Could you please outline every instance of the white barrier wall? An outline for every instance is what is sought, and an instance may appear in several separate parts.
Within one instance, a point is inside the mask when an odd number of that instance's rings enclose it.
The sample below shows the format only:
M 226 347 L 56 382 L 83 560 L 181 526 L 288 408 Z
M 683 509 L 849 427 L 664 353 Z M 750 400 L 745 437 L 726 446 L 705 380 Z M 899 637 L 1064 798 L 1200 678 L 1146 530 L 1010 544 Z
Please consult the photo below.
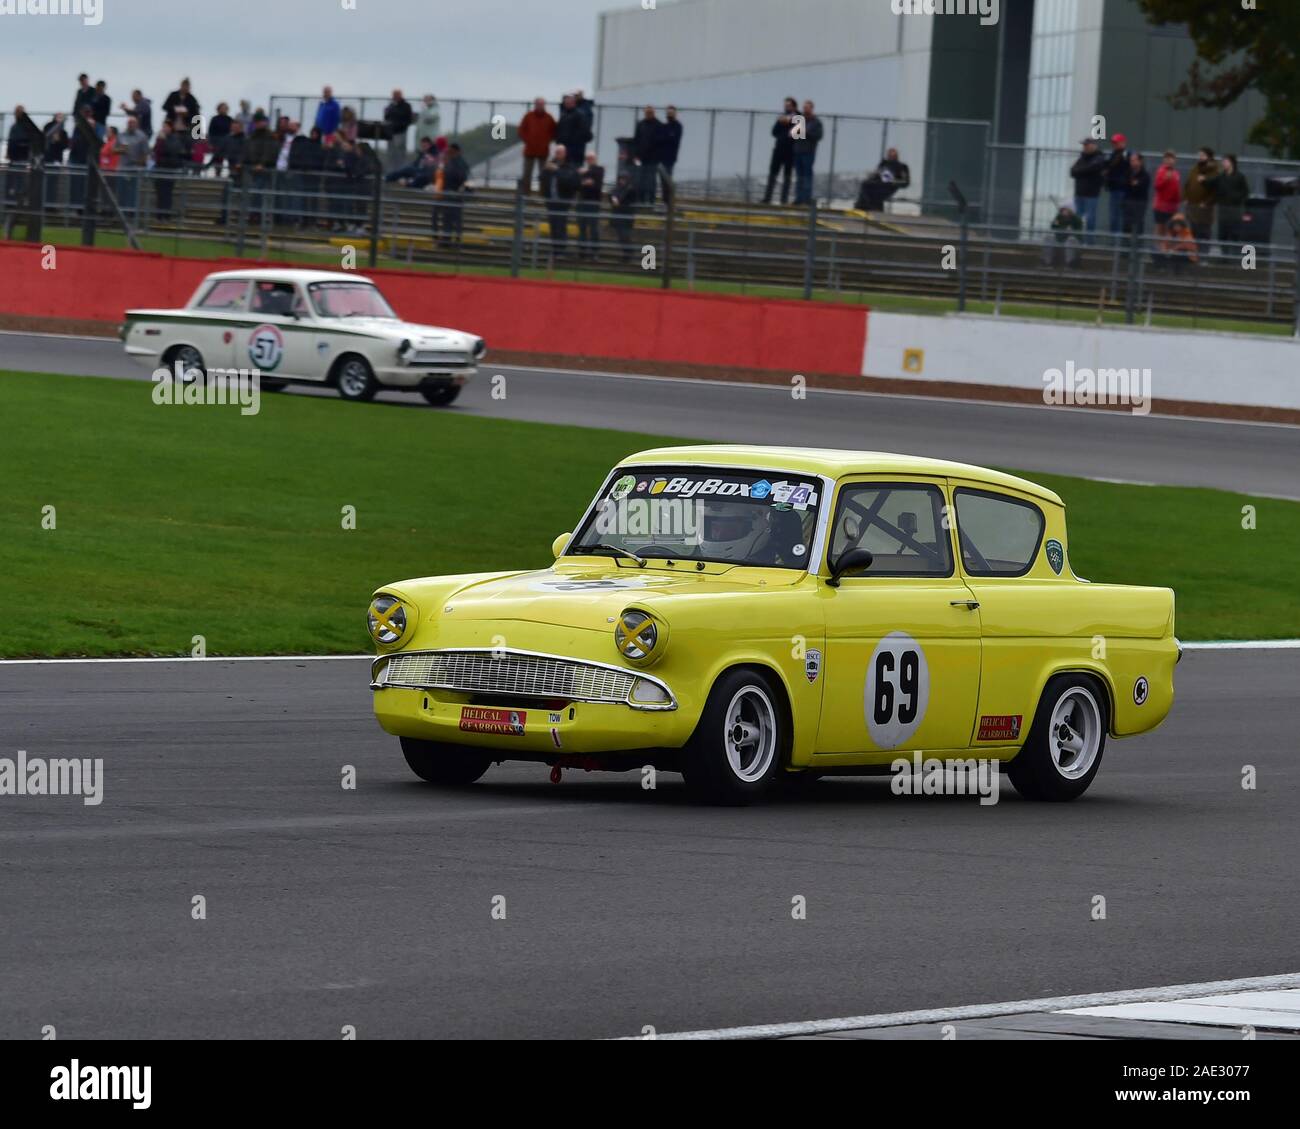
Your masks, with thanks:
M 862 373 L 872 377 L 1009 387 L 1042 391 L 1049 370 L 1150 369 L 1153 399 L 1300 410 L 1300 341 L 1290 337 L 1099 326 L 1079 323 L 969 315 L 929 316 L 873 312 L 869 315 Z

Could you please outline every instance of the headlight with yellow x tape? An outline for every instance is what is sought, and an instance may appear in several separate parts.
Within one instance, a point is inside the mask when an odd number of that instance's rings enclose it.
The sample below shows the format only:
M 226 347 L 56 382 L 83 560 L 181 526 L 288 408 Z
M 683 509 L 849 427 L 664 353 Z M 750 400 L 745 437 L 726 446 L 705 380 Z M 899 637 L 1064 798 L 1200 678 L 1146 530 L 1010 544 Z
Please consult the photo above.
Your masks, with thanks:
M 638 663 L 647 664 L 660 658 L 666 645 L 666 632 L 662 625 L 646 612 L 634 609 L 627 609 L 620 616 L 615 629 L 615 645 L 622 657 Z
M 406 607 L 401 600 L 391 595 L 383 594 L 373 600 L 367 612 L 367 625 L 373 639 L 382 646 L 391 646 L 400 642 L 410 625 Z

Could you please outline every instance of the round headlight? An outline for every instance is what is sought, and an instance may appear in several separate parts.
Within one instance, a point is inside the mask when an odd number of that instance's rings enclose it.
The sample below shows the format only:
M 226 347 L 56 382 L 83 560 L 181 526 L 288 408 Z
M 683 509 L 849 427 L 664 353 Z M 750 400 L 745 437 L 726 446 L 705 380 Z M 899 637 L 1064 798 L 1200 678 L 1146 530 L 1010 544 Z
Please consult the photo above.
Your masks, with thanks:
M 630 610 L 624 612 L 620 617 L 614 633 L 616 646 L 623 657 L 634 660 L 642 660 L 648 658 L 659 644 L 659 629 L 650 616 L 642 611 Z
M 390 595 L 381 595 L 372 601 L 367 614 L 367 623 L 371 636 L 381 645 L 391 645 L 401 639 L 407 628 L 407 617 L 405 609 L 398 599 Z

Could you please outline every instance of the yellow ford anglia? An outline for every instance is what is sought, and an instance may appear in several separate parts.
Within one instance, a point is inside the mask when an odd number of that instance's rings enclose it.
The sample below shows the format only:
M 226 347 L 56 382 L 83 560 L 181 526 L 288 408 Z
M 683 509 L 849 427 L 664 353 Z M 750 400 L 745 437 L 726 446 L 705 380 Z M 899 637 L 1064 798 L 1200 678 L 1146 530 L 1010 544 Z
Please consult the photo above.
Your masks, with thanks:
M 554 564 L 543 570 L 412 579 L 382 587 L 369 607 L 368 626 L 378 650 L 371 676 L 375 714 L 419 777 L 435 784 L 468 784 L 501 760 L 551 765 L 554 780 L 564 768 L 680 771 L 694 794 L 713 803 L 749 803 L 783 782 L 817 775 L 886 773 L 900 756 L 999 762 L 1023 797 L 1071 800 L 1089 788 L 1108 739 L 1153 730 L 1172 708 L 1174 667 L 1179 656 L 1172 590 L 1088 583 L 1072 572 L 1063 500 L 1030 481 L 969 465 L 892 454 L 768 447 L 688 446 L 645 451 L 613 469 L 575 529 L 553 542 Z

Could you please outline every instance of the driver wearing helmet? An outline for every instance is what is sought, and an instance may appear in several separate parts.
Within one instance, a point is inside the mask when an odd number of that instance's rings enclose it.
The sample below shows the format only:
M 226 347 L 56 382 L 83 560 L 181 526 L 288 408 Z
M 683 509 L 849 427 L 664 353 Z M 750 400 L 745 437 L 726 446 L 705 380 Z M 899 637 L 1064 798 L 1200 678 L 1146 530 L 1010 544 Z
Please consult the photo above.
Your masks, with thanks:
M 707 559 L 742 561 L 753 565 L 796 564 L 799 558 L 793 552 L 794 545 L 802 545 L 802 524 L 797 514 L 790 511 L 778 511 L 769 506 L 739 503 L 724 499 L 704 498 L 700 518 L 700 552 Z

